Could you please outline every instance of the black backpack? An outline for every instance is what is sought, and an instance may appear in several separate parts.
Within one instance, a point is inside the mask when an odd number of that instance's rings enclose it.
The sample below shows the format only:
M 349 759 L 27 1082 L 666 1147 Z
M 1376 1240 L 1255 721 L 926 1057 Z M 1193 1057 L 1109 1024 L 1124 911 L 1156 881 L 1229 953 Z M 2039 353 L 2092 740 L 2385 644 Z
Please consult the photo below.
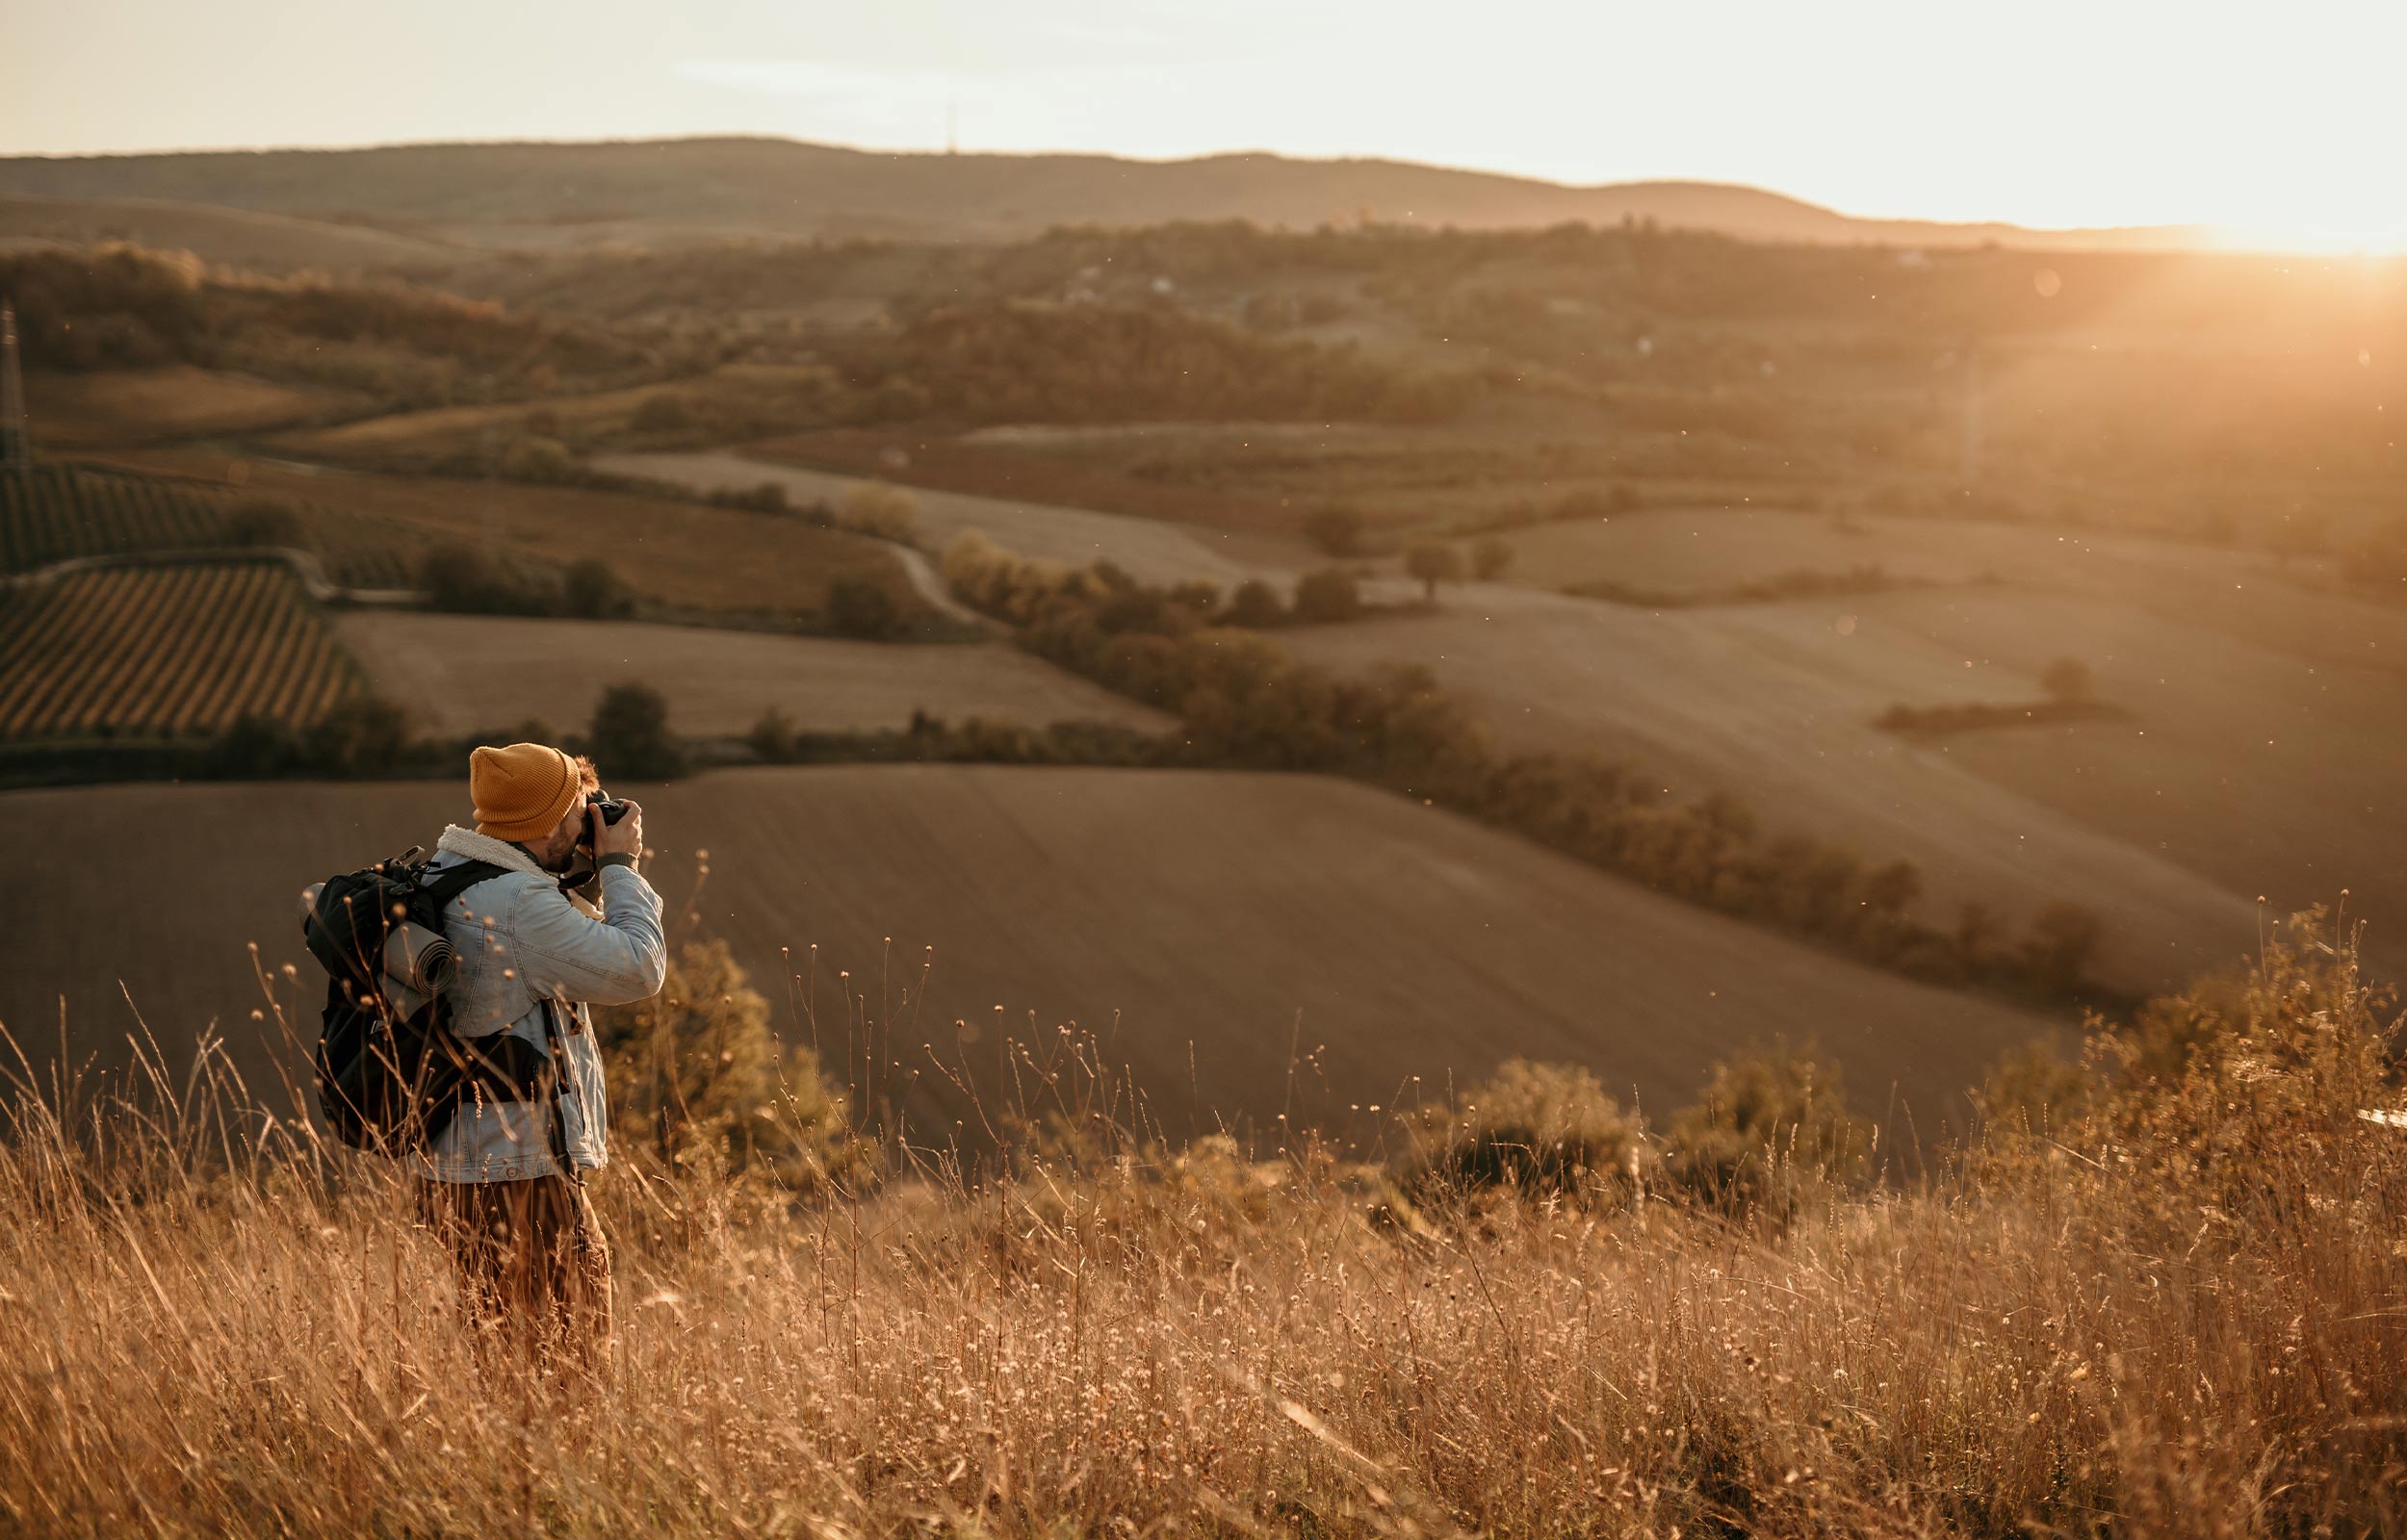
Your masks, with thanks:
M 424 1149 L 445 1130 L 470 1097 L 530 1102 L 557 1091 L 549 1058 L 514 1033 L 469 1040 L 453 1034 L 446 990 L 458 965 L 446 939 L 444 911 L 464 889 L 505 871 L 492 863 L 466 860 L 430 873 L 422 846 L 397 858 L 329 879 L 311 892 L 301 922 L 307 947 L 330 976 L 313 1070 L 320 1115 L 336 1139 L 352 1147 L 397 1156 Z M 556 1155 L 562 1154 L 563 1131 L 556 1109 L 551 1131 Z M 409 977 L 397 977 L 394 963 L 405 959 L 417 962 Z

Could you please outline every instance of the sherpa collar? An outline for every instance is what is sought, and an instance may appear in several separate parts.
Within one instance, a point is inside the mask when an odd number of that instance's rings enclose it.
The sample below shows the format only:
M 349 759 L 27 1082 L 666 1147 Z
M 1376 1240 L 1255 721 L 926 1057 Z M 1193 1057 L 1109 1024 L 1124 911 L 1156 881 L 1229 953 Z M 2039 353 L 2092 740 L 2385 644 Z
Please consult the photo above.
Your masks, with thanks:
M 437 848 L 439 852 L 486 862 L 506 869 L 526 872 L 552 880 L 556 875 L 546 871 L 527 853 L 515 845 L 456 825 L 450 825 L 440 835 Z

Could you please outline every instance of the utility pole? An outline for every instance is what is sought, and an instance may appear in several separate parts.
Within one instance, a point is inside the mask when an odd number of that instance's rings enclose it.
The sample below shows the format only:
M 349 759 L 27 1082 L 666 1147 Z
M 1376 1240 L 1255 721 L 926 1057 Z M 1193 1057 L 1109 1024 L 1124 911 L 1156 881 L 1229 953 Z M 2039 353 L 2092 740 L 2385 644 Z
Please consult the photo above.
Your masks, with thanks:
M 19 353 L 13 305 L 0 301 L 0 471 L 23 471 L 30 468 L 32 458 L 30 438 L 27 432 Z
M 947 108 L 946 155 L 958 155 L 957 112 L 957 100 L 948 98 Z

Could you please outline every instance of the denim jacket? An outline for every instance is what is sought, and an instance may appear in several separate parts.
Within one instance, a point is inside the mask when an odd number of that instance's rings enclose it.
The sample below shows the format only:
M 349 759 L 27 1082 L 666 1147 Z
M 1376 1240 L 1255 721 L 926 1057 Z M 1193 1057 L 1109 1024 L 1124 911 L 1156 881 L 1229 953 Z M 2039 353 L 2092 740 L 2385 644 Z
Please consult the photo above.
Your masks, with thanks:
M 601 1168 L 607 1161 L 608 1101 L 601 1058 L 585 1005 L 630 1003 L 651 997 L 661 988 L 667 965 L 661 899 L 633 868 L 615 864 L 602 871 L 603 904 L 599 919 L 561 893 L 556 878 L 514 845 L 453 825 L 440 837 L 432 870 L 465 860 L 484 860 L 506 869 L 463 890 L 447 911 L 446 934 L 460 957 L 459 976 L 449 991 L 453 1031 L 472 1039 L 508 1031 L 551 1054 L 546 1007 L 555 1013 L 565 1069 L 559 1104 L 570 1164 L 579 1170 Z M 549 1135 L 550 1102 L 483 1102 L 468 1103 L 418 1160 L 419 1175 L 448 1182 L 489 1182 L 531 1179 L 557 1171 Z

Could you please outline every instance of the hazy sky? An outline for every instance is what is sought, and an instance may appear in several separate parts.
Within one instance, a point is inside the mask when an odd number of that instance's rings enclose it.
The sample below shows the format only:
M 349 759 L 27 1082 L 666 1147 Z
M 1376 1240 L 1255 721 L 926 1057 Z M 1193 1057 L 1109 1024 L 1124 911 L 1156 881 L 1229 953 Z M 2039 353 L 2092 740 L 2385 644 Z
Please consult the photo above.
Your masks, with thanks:
M 1679 176 L 1755 183 L 1861 214 L 2071 224 L 2203 220 L 2288 237 L 2407 244 L 2407 0 L 2296 0 L 2244 7 L 2207 0 L 1215 0 L 1211 5 L 1155 0 L 0 0 L 0 153 L 383 142 L 438 139 L 640 137 L 734 131 L 892 148 L 941 148 L 952 104 L 963 149 L 1080 149 L 1166 158 L 1233 149 L 1392 157 L 1585 182 Z

